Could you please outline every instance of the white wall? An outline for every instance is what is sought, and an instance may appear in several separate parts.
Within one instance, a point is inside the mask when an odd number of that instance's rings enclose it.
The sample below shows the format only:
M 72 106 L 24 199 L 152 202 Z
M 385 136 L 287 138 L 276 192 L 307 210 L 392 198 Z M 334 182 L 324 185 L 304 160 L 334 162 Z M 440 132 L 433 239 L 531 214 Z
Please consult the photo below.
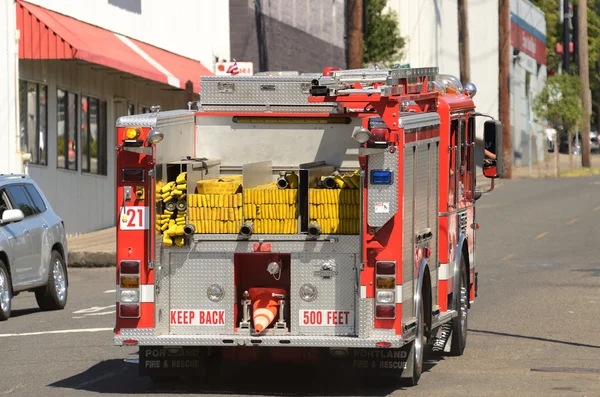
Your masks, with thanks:
M 401 35 L 407 39 L 401 63 L 410 63 L 410 67 L 420 67 L 437 66 L 440 73 L 460 76 L 458 46 L 458 17 L 456 0 L 388 0 L 388 7 L 396 11 L 398 16 Z M 472 1 L 468 2 L 469 22 L 471 71 L 471 81 L 478 87 L 478 93 L 474 99 L 477 111 L 498 118 L 498 32 L 497 1 Z M 483 138 L 483 124 L 485 119 L 477 117 L 477 138 Z
M 214 56 L 224 59 L 230 59 L 229 26 L 229 0 L 179 0 L 171 2 L 164 0 L 30 0 L 31 3 L 106 29 L 199 61 L 213 71 Z
M 4 0 L 0 2 L 0 105 L 0 157 L 0 174 L 5 173 L 18 173 L 22 172 L 21 162 L 17 152 L 18 138 L 18 133 L 16 115 L 17 115 L 16 108 L 18 102 L 16 99 L 16 80 L 17 60 L 15 59 L 17 50 L 15 39 L 16 27 L 16 13 L 13 1 Z

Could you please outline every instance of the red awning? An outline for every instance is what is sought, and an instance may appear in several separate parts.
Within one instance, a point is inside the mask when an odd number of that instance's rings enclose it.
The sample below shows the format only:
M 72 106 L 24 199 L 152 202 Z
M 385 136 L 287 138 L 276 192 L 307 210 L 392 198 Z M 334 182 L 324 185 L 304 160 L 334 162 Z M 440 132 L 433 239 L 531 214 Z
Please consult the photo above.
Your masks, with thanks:
M 195 94 L 200 92 L 199 77 L 214 74 L 199 62 L 95 26 L 80 21 L 23 1 L 16 0 L 17 27 L 20 31 L 19 52 L 19 59 L 80 59 L 88 62 L 102 65 L 148 79 L 184 89 L 188 80 L 192 82 Z

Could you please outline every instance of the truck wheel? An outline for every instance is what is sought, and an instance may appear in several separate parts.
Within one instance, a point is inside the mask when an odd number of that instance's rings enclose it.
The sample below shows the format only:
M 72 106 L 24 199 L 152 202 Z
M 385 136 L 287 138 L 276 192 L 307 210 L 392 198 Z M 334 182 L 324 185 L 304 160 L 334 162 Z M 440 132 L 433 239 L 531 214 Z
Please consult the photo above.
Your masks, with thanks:
M 35 291 L 36 300 L 40 309 L 44 311 L 57 310 L 63 310 L 66 304 L 68 292 L 67 277 L 67 270 L 62 256 L 56 251 L 52 251 L 49 268 L 49 275 L 47 285 Z
M 466 265 L 463 257 L 461 257 L 460 267 L 461 265 L 460 280 L 460 292 L 455 299 L 458 315 L 452 319 L 452 335 L 450 355 L 457 356 L 462 355 L 466 346 L 467 339 L 468 319 L 468 302 L 469 300 L 466 273 Z
M 415 341 L 411 342 L 411 346 L 407 360 L 407 367 L 404 371 L 400 379 L 409 386 L 416 386 L 418 383 L 422 374 L 424 357 L 424 349 L 427 342 L 424 331 L 424 304 L 422 296 L 418 305 L 417 325 Z
M 0 321 L 6 321 L 10 317 L 11 311 L 12 295 L 11 280 L 10 275 L 3 261 L 0 258 Z

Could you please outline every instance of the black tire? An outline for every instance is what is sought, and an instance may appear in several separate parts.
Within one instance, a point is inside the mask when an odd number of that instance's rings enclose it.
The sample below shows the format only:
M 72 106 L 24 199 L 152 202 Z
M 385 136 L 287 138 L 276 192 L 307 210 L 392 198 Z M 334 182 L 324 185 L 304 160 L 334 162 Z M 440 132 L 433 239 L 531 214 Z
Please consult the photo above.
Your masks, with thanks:
M 68 293 L 67 270 L 64 260 L 58 251 L 52 251 L 49 266 L 49 273 L 47 285 L 35 291 L 35 295 L 38 305 L 42 311 L 61 310 L 66 306 Z
M 455 318 L 452 319 L 452 335 L 450 355 L 455 356 L 460 356 L 463 354 L 467 341 L 468 319 L 468 304 L 469 298 L 468 293 L 469 289 L 467 283 L 466 265 L 462 255 L 460 265 L 461 269 L 460 276 L 460 290 L 455 299 L 455 307 L 457 308 L 458 314 Z
M 0 321 L 5 321 L 9 319 L 11 314 L 12 298 L 13 297 L 12 288 L 11 278 L 6 266 L 4 262 L 0 258 Z

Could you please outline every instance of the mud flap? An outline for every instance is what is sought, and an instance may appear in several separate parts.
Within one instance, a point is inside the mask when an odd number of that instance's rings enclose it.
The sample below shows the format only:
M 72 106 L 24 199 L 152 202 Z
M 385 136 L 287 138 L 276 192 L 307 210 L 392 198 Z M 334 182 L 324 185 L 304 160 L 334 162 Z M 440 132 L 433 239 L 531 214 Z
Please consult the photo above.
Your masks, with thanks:
M 320 363 L 327 365 L 329 371 L 332 369 L 338 373 L 344 374 L 353 373 L 357 375 L 372 376 L 386 376 L 399 378 L 403 373 L 412 373 L 412 363 L 409 359 L 412 343 L 397 349 L 372 349 L 352 348 L 345 350 L 338 349 L 331 351 L 327 349 L 326 359 Z M 342 350 L 347 353 L 342 355 Z
M 171 376 L 200 376 L 204 374 L 206 369 L 207 349 L 202 347 L 164 347 L 140 346 L 139 353 L 139 372 L 140 376 L 158 376 L 162 377 Z

